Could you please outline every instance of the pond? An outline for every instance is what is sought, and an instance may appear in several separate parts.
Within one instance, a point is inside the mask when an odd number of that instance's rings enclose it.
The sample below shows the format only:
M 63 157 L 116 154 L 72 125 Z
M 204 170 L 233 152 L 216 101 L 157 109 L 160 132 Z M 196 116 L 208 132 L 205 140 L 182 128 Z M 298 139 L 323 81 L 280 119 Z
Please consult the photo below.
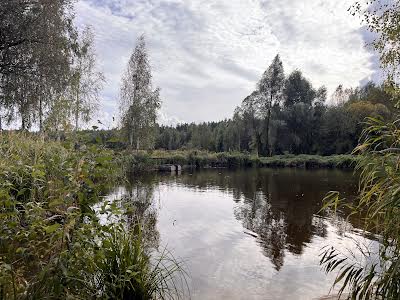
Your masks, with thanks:
M 319 214 L 323 198 L 329 190 L 338 190 L 349 202 L 357 194 L 357 177 L 351 172 L 335 170 L 263 169 L 215 170 L 185 171 L 180 174 L 153 174 L 132 178 L 127 185 L 118 187 L 108 196 L 108 200 L 119 198 L 124 195 L 139 206 L 139 211 L 142 218 L 151 225 L 147 235 L 154 243 L 154 247 L 167 248 L 175 257 L 184 262 L 184 266 L 189 276 L 188 281 L 191 299 L 317 299 L 328 294 L 335 278 L 334 274 L 326 275 L 319 264 L 321 249 L 328 244 L 340 249 L 352 248 L 354 240 L 364 243 L 374 243 L 361 235 L 358 224 L 359 220 L 355 217 L 348 222 L 342 217 L 329 218 Z

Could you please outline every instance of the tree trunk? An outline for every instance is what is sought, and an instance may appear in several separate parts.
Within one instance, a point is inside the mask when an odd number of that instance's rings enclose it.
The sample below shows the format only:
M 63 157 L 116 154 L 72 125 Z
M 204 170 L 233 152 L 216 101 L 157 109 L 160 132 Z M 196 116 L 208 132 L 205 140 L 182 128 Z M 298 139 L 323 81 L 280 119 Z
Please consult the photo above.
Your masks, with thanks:
M 267 110 L 266 127 L 266 151 L 267 156 L 271 156 L 270 143 L 269 129 L 270 125 L 271 110 L 272 102 L 272 96 L 271 94 L 271 98 L 269 103 L 268 104 Z
M 262 150 L 261 146 L 262 148 L 261 139 L 261 134 L 257 132 L 256 135 L 256 142 L 257 152 L 257 156 L 260 156 L 258 155 L 263 154 Z
M 268 156 L 271 156 L 270 141 L 270 137 L 269 133 L 270 127 L 270 118 L 271 112 L 269 108 L 266 121 L 266 153 L 264 153 Z
M 140 143 L 139 142 L 139 138 L 137 138 L 136 143 L 136 152 L 139 152 L 139 147 Z
M 76 98 L 75 117 L 75 130 L 77 133 L 79 126 L 79 114 L 80 106 L 79 108 L 80 96 L 80 83 L 82 67 L 82 62 L 83 61 L 79 60 L 79 70 L 77 75 L 76 88 Z
M 75 117 L 75 131 L 78 131 L 79 113 L 79 84 L 78 82 L 78 86 L 76 94 L 76 100 Z
M 26 130 L 26 122 L 25 117 L 26 116 L 22 115 L 21 126 L 21 130 L 24 131 Z
M 254 133 L 256 146 L 255 149 L 257 153 L 256 154 L 257 158 L 259 156 L 260 152 L 260 141 L 261 143 L 260 135 L 257 130 L 256 119 L 254 115 L 252 117 L 252 125 Z
M 129 145 L 132 150 L 133 147 L 133 131 L 131 127 L 130 129 L 130 125 L 128 128 L 129 132 L 128 131 L 129 139 Z
M 43 128 L 43 111 L 42 102 L 42 98 L 43 97 L 39 96 L 39 131 L 42 132 Z
M 238 150 L 240 153 L 241 149 L 241 136 L 240 131 L 239 129 L 238 142 Z

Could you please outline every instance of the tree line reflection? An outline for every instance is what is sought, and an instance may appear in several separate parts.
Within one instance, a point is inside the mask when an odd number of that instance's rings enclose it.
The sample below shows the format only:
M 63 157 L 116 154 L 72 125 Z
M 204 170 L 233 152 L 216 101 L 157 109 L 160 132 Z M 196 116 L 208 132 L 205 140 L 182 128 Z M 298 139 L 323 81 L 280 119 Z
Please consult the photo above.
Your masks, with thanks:
M 131 218 L 138 218 L 145 224 L 146 234 L 153 246 L 158 246 L 159 240 L 159 234 L 156 227 L 157 219 L 157 210 L 154 204 L 155 200 L 154 193 L 157 185 L 161 182 L 175 182 L 183 186 L 203 190 L 217 189 L 223 192 L 231 194 L 235 202 L 233 213 L 236 219 L 240 221 L 245 229 L 255 234 L 265 256 L 269 258 L 277 270 L 281 269 L 284 263 L 285 251 L 300 255 L 315 236 L 326 237 L 327 233 L 327 225 L 323 217 L 318 214 L 322 204 L 322 199 L 329 190 L 337 190 L 350 199 L 357 191 L 357 178 L 341 171 L 325 170 L 311 171 L 288 169 L 252 169 L 250 170 L 205 170 L 198 172 L 185 172 L 180 176 L 168 176 L 157 174 L 149 174 L 138 179 L 131 178 L 126 185 L 124 199 L 133 207 Z M 357 220 L 354 220 L 353 226 L 357 227 Z
M 242 224 L 244 228 L 257 234 L 257 240 L 266 256 L 271 260 L 277 271 L 284 265 L 285 250 L 298 255 L 302 254 L 305 246 L 314 236 L 327 237 L 327 226 L 322 215 L 317 215 L 322 206 L 322 200 L 328 191 L 337 190 L 351 199 L 357 192 L 357 178 L 341 171 L 329 170 L 317 170 L 313 171 L 289 169 L 249 169 L 247 170 L 227 170 L 217 171 L 213 170 L 196 172 L 191 175 L 186 174 L 176 179 L 179 183 L 199 189 L 218 189 L 232 194 L 235 202 L 234 215 Z

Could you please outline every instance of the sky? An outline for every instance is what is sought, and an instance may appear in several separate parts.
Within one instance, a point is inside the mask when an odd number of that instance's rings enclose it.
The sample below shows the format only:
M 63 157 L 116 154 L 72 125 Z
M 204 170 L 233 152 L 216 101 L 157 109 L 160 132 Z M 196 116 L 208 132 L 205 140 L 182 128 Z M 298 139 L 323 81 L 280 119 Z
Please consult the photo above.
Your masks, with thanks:
M 104 73 L 106 80 L 101 96 L 100 111 L 98 117 L 106 127 L 116 126 L 118 118 L 118 101 L 121 78 L 139 35 L 145 35 L 149 52 L 153 75 L 153 86 L 161 88 L 162 107 L 159 118 L 160 123 L 170 125 L 185 122 L 215 121 L 231 117 L 236 106 L 255 89 L 255 85 L 276 54 L 281 56 L 286 74 L 299 68 L 316 88 L 325 84 L 330 95 L 340 83 L 347 87 L 355 87 L 368 81 L 377 79 L 379 66 L 377 56 L 366 44 L 372 38 L 358 18 L 347 12 L 354 0 L 282 0 L 278 1 L 264 0 L 79 0 L 76 4 L 76 21 L 79 28 L 89 25 L 93 26 L 99 69 Z

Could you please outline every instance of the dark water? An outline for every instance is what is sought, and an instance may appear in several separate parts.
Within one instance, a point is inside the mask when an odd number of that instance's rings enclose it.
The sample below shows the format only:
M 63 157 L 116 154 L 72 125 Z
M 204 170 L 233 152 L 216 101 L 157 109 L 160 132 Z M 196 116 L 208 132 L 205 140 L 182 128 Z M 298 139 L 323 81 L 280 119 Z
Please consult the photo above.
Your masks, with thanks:
M 108 198 L 118 198 L 129 193 L 129 199 L 138 203 L 141 216 L 151 224 L 148 234 L 156 246 L 168 248 L 174 256 L 184 261 L 186 270 L 190 276 L 188 280 L 192 299 L 316 299 L 329 293 L 335 275 L 326 276 L 319 265 L 319 255 L 323 246 L 333 245 L 339 249 L 351 248 L 354 240 L 368 241 L 360 235 L 357 229 L 359 220 L 355 217 L 349 222 L 340 217 L 331 218 L 318 215 L 324 197 L 328 191 L 337 190 L 350 201 L 357 192 L 357 179 L 352 173 L 334 170 L 256 169 L 242 170 L 205 170 L 192 173 L 184 172 L 180 175 L 168 175 L 154 174 L 132 179 L 127 186 L 117 188 Z

